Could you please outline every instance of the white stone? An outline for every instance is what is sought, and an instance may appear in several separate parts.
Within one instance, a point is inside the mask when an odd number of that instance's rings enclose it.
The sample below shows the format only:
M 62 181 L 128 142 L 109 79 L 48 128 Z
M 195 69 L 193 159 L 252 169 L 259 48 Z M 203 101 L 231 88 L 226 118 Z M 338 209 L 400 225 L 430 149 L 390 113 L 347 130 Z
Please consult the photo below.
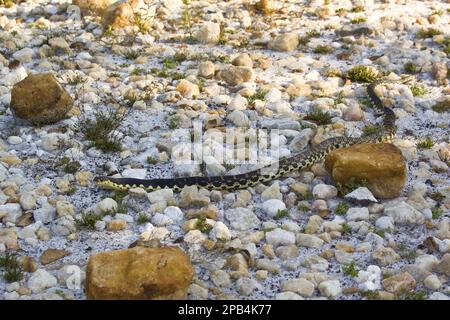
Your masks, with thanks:
M 147 197 L 148 199 L 152 204 L 155 203 L 169 200 L 169 199 L 173 198 L 173 193 L 172 189 L 162 189 L 158 190 L 148 193 Z
M 19 200 L 21 207 L 25 210 L 30 210 L 35 208 L 36 206 L 36 198 L 34 194 L 29 192 L 26 192 L 21 195 Z
M 249 229 L 256 228 L 260 225 L 260 221 L 256 215 L 250 209 L 244 208 L 236 208 L 234 209 L 230 209 L 225 211 L 225 215 L 226 219 L 230 222 L 230 226 L 234 229 L 241 231 L 247 230 Z
M 269 187 L 264 190 L 261 194 L 261 200 L 264 201 L 271 199 L 275 199 L 282 200 L 282 195 L 280 191 L 280 186 L 278 181 L 276 181 Z
M 303 300 L 305 299 L 301 296 L 293 292 L 286 291 L 286 292 L 277 293 L 275 297 L 275 300 Z
M 376 220 L 375 225 L 378 229 L 383 230 L 394 230 L 394 220 L 392 217 L 388 216 L 385 216 L 381 217 Z
M 368 208 L 364 207 L 355 207 L 348 209 L 348 210 L 346 214 L 346 219 L 349 221 L 355 221 L 368 220 L 369 218 L 369 212 Z
M 429 289 L 434 290 L 438 290 L 442 285 L 441 281 L 439 279 L 436 275 L 432 274 L 433 275 L 430 275 L 424 279 L 424 285 Z
M 314 291 L 315 287 L 313 283 L 303 278 L 300 278 L 296 279 L 290 279 L 281 281 L 281 286 L 280 286 L 282 291 L 288 291 L 296 293 L 302 295 L 300 296 L 308 297 L 312 296 Z
M 22 212 L 22 208 L 21 208 L 20 204 L 16 203 L 6 203 L 8 204 L 0 205 L 0 219 L 3 218 L 3 222 L 8 222 L 15 223 L 17 219 L 21 216 Z
M 359 286 L 360 290 L 365 291 L 372 291 L 377 290 L 381 288 L 381 270 L 378 266 L 374 265 L 371 265 L 367 267 L 367 271 L 363 270 L 359 270 L 356 280 L 359 284 Z
M 246 114 L 240 110 L 233 110 L 227 117 L 227 119 L 233 123 L 236 127 L 249 127 L 250 125 L 250 121 Z
M 421 212 L 415 209 L 410 205 L 403 201 L 398 204 L 391 206 L 385 208 L 385 214 L 392 217 L 396 223 L 405 224 L 420 224 L 424 223 L 424 218 Z
M 9 136 L 7 140 L 8 143 L 12 145 L 17 145 L 22 143 L 23 141 L 21 137 L 17 136 Z
M 231 286 L 231 282 L 229 274 L 226 271 L 222 270 L 217 270 L 211 273 L 211 281 L 218 287 L 227 288 Z
M 376 198 L 373 195 L 368 188 L 364 187 L 359 187 L 343 197 L 352 201 L 361 202 L 378 202 Z
M 97 207 L 100 212 L 101 213 L 105 214 L 117 212 L 118 206 L 117 202 L 114 199 L 110 198 L 106 198 L 102 200 L 97 204 Z
M 261 289 L 261 285 L 254 279 L 247 278 L 245 277 L 240 277 L 236 282 L 236 287 L 238 291 L 241 295 L 247 296 L 257 289 Z
M 86 275 L 84 271 L 82 271 L 80 267 L 76 265 L 66 265 L 59 269 L 57 274 L 57 278 L 60 284 L 64 285 L 70 290 L 78 290 L 81 286 L 82 284 L 85 280 Z
M 337 196 L 337 190 L 334 186 L 323 184 L 319 184 L 315 185 L 312 191 L 313 197 L 317 199 L 323 199 L 325 200 L 333 198 Z
M 184 215 L 180 208 L 173 206 L 169 206 L 164 210 L 164 214 L 172 220 L 173 222 L 178 223 L 182 221 L 184 216 Z
M 429 300 L 450 300 L 450 297 L 440 292 L 436 292 L 432 293 L 429 297 Z
M 214 224 L 214 225 L 209 234 L 210 238 L 215 241 L 219 240 L 224 241 L 229 241 L 231 238 L 231 233 L 227 226 L 223 223 L 219 221 Z
M 42 148 L 47 151 L 54 151 L 59 149 L 64 141 L 65 141 L 66 137 L 64 134 L 56 133 L 49 133 L 42 138 Z
M 163 214 L 159 213 L 156 213 L 152 218 L 151 222 L 155 225 L 160 227 L 165 226 L 167 226 L 173 224 L 173 220 L 167 216 Z
M 26 78 L 28 74 L 26 70 L 23 66 L 19 66 L 11 71 L 11 72 L 4 76 L 3 80 L 3 84 L 6 86 L 12 86 Z
M 96 231 L 101 231 L 105 230 L 106 226 L 106 222 L 102 220 L 98 220 L 100 221 L 96 221 L 94 226 Z
M 205 169 L 207 173 L 208 176 L 220 176 L 225 174 L 226 170 L 226 168 L 222 165 L 219 162 L 215 157 L 211 156 L 205 156 L 204 155 L 203 160 L 205 164 Z
M 321 293 L 322 294 L 328 297 L 335 297 L 339 296 L 342 292 L 342 289 L 339 281 L 337 280 L 328 280 L 320 283 L 318 287 Z
M 324 243 L 324 241 L 316 236 L 308 234 L 297 234 L 296 240 L 298 246 L 302 246 L 310 248 L 317 248 L 321 247 Z
M 128 178 L 134 178 L 141 179 L 145 179 L 145 178 L 147 174 L 147 170 L 145 169 L 126 169 L 122 172 L 122 176 Z
M 206 44 L 215 44 L 219 41 L 220 35 L 220 25 L 217 23 L 209 22 L 205 22 L 197 32 L 196 31 L 195 38 L 200 42 Z
M 286 206 L 283 201 L 276 199 L 272 199 L 265 201 L 262 205 L 262 210 L 271 217 L 273 218 L 274 217 L 278 214 L 279 211 L 286 210 Z
M 30 288 L 34 294 L 43 291 L 44 289 L 53 287 L 57 285 L 57 281 L 56 277 L 55 277 L 46 271 L 42 269 L 37 269 L 31 276 L 28 281 L 28 288 Z
M 266 232 L 265 236 L 267 243 L 275 247 L 277 247 L 281 245 L 285 246 L 287 245 L 291 245 L 295 244 L 296 239 L 294 233 L 278 228 L 275 229 L 271 231 L 267 232 Z
M 248 100 L 240 95 L 238 94 L 229 102 L 228 106 L 229 110 L 244 110 L 246 109 L 248 104 Z
M 18 51 L 17 51 L 13 54 L 13 58 L 23 63 L 31 62 L 32 60 L 33 55 L 34 51 L 30 48 L 24 48 Z

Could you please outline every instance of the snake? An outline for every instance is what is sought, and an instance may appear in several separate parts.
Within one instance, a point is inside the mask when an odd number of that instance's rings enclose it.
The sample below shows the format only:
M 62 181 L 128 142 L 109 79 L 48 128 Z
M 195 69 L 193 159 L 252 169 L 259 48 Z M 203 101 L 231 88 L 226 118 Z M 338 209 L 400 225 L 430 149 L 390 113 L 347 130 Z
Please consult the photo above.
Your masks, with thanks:
M 142 179 L 121 177 L 100 176 L 94 177 L 94 182 L 99 188 L 116 190 L 127 191 L 133 188 L 141 188 L 147 191 L 153 191 L 166 188 L 171 189 L 176 192 L 180 192 L 185 186 L 195 186 L 205 188 L 209 190 L 235 190 L 248 188 L 261 183 L 266 183 L 279 178 L 291 172 L 304 170 L 321 161 L 332 152 L 337 149 L 349 147 L 358 144 L 391 142 L 395 136 L 396 132 L 396 128 L 395 124 L 396 118 L 394 111 L 390 108 L 384 105 L 382 101 L 376 92 L 376 87 L 393 83 L 407 83 L 411 81 L 412 76 L 406 76 L 398 80 L 379 79 L 374 81 L 367 85 L 367 93 L 371 106 L 383 115 L 383 119 L 377 130 L 370 134 L 357 137 L 332 137 L 321 142 L 314 148 L 293 156 L 281 158 L 276 165 L 276 170 L 267 169 L 269 166 L 273 168 L 274 162 L 268 166 L 241 174 L 220 176 L 202 176 L 182 177 L 158 179 Z

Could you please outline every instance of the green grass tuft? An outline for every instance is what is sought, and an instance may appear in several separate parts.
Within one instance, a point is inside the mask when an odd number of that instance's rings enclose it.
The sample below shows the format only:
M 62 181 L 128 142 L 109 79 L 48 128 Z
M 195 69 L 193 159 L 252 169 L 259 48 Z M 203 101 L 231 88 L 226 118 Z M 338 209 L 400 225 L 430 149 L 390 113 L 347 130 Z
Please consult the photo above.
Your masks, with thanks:
M 344 203 L 341 203 L 334 209 L 334 213 L 337 215 L 345 215 L 350 207 L 348 204 L 343 202 Z
M 333 52 L 334 50 L 334 48 L 328 45 L 318 45 L 318 46 L 314 48 L 313 52 L 317 54 L 328 54 Z
M 356 267 L 356 265 L 354 261 L 352 261 L 349 265 L 345 266 L 342 267 L 342 269 L 343 273 L 349 276 L 354 278 L 358 276 L 358 271 L 359 271 Z
M 349 180 L 344 183 L 338 183 L 337 182 L 336 187 L 338 190 L 338 194 L 342 197 L 356 189 L 360 187 L 367 187 L 367 181 L 363 180 L 359 181 L 353 177 L 352 176 Z
M 277 220 L 287 217 L 289 215 L 289 211 L 286 209 L 284 210 L 278 210 L 277 214 L 275 215 L 274 219 Z
M 248 97 L 247 98 L 248 102 L 250 105 L 254 103 L 256 99 L 257 100 L 264 100 L 265 97 L 268 92 L 269 91 L 260 89 L 254 94 Z
M 314 122 L 319 125 L 326 125 L 331 123 L 331 119 L 332 119 L 331 115 L 327 112 L 324 112 L 320 110 L 316 110 L 318 111 L 315 111 L 308 113 L 304 119 L 305 120 L 309 120 Z
M 377 71 L 369 67 L 363 65 L 359 65 L 354 67 L 348 71 L 347 76 L 350 80 L 360 82 L 372 82 L 380 78 L 380 76 Z
M 438 207 L 435 207 L 431 209 L 432 214 L 432 218 L 435 219 L 439 219 L 444 213 L 443 209 L 442 209 Z
M 213 228 L 207 223 L 207 219 L 205 216 L 201 216 L 197 218 L 196 227 L 196 229 L 200 230 L 203 233 L 209 233 L 209 231 Z
M 427 88 L 420 86 L 414 85 L 410 87 L 411 93 L 412 91 L 413 96 L 421 96 L 427 94 L 428 92 Z
M 443 32 L 439 30 L 434 28 L 424 29 L 423 27 L 416 35 L 416 36 L 418 39 L 422 39 L 431 38 L 437 35 L 441 35 L 442 33 Z
M 14 282 L 21 281 L 24 277 L 22 266 L 20 264 L 17 254 L 7 251 L 0 255 L 0 268 L 4 268 L 3 278 L 9 283 Z
M 365 17 L 360 17 L 352 19 L 350 21 L 351 24 L 357 24 L 367 22 L 367 18 Z
M 431 137 L 426 137 L 421 141 L 417 143 L 417 147 L 420 149 L 430 149 L 434 146 L 435 142 L 433 141 Z

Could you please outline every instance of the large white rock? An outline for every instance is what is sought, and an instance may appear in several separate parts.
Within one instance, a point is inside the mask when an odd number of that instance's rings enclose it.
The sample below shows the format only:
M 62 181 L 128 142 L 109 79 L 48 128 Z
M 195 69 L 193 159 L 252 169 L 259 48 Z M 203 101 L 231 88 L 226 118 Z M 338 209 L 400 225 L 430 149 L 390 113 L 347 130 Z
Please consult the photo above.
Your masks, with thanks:
M 227 226 L 223 223 L 219 221 L 214 224 L 214 225 L 209 234 L 210 238 L 215 241 L 220 240 L 225 241 L 229 241 L 231 238 L 231 233 Z
M 364 207 L 354 207 L 347 210 L 346 217 L 348 221 L 355 221 L 368 220 L 369 218 L 369 212 L 368 208 Z
M 169 199 L 173 198 L 173 191 L 170 189 L 162 189 L 158 190 L 148 193 L 147 197 L 148 199 L 151 203 L 155 203 L 169 200 Z
M 114 199 L 110 198 L 106 198 L 102 200 L 97 204 L 97 207 L 100 213 L 106 214 L 116 212 L 118 208 L 118 204 L 117 203 Z
M 375 223 L 375 225 L 378 229 L 383 230 L 393 230 L 394 228 L 394 220 L 392 217 L 388 216 L 384 216 L 379 218 L 378 218 Z
M 324 241 L 316 236 L 308 234 L 297 234 L 296 241 L 297 239 L 297 245 L 306 247 L 311 248 L 317 248 L 321 247 L 324 243 Z
M 295 237 L 294 233 L 278 228 L 268 232 L 267 231 L 265 235 L 267 243 L 275 247 L 282 245 L 286 246 L 295 244 Z
M 337 280 L 328 280 L 320 283 L 318 287 L 321 293 L 322 294 L 328 297 L 335 297 L 339 296 L 342 292 L 342 289 L 339 281 Z
M 24 48 L 18 51 L 17 51 L 13 54 L 13 58 L 23 63 L 26 63 L 31 61 L 33 56 L 34 51 L 30 48 Z
M 0 219 L 3 218 L 3 222 L 10 222 L 15 223 L 17 219 L 21 216 L 22 212 L 22 208 L 21 208 L 20 204 L 16 203 L 6 203 L 8 204 L 0 205 Z
M 312 191 L 313 197 L 317 199 L 323 199 L 325 200 L 330 199 L 336 197 L 338 192 L 336 188 L 335 187 L 331 185 L 322 184 L 319 184 L 315 185 Z
M 218 23 L 210 22 L 205 22 L 195 34 L 195 38 L 200 42 L 206 44 L 215 44 L 219 41 L 220 35 L 220 26 Z
M 262 205 L 262 210 L 271 217 L 273 218 L 274 217 L 278 214 L 279 211 L 286 210 L 286 206 L 283 201 L 276 199 L 272 199 L 265 201 Z
M 414 208 L 410 205 L 403 201 L 395 205 L 391 206 L 385 208 L 385 214 L 392 217 L 396 223 L 405 224 L 420 224 L 424 223 L 424 218 L 422 213 Z
M 28 282 L 28 288 L 31 289 L 33 293 L 37 293 L 43 291 L 44 289 L 53 287 L 57 285 L 57 281 L 56 277 L 55 277 L 46 271 L 42 269 L 37 269 L 32 275 L 29 279 Z
M 261 197 L 262 201 L 265 201 L 271 199 L 276 199 L 280 200 L 282 199 L 282 195 L 280 191 L 280 188 L 278 180 L 271 185 L 271 186 L 267 188 L 261 193 Z
M 234 229 L 242 231 L 254 228 L 256 228 L 260 225 L 260 221 L 256 215 L 249 209 L 245 208 L 237 208 L 233 209 L 226 210 L 225 215 L 226 219 L 230 222 L 230 226 Z
M 173 222 L 178 223 L 182 221 L 184 216 L 183 213 L 180 208 L 173 206 L 169 206 L 164 210 L 164 214 L 172 220 Z
M 308 297 L 312 296 L 314 291 L 315 287 L 313 283 L 303 278 L 300 278 L 296 279 L 290 279 L 281 281 L 281 286 L 280 286 L 282 291 L 288 291 L 296 293 L 302 295 L 300 296 Z

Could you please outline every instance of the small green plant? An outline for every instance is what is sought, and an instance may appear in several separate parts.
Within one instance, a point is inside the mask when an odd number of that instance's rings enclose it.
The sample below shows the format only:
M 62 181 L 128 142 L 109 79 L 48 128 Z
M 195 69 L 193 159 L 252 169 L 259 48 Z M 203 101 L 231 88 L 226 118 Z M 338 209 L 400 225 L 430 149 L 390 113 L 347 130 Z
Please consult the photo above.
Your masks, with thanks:
M 140 33 L 145 34 L 149 32 L 150 31 L 150 27 L 148 19 L 143 18 L 140 13 L 135 13 L 134 16 L 134 22 L 135 26 L 137 26 Z
M 331 115 L 327 112 L 324 112 L 320 110 L 316 110 L 318 111 L 315 111 L 308 113 L 304 119 L 305 120 L 309 120 L 314 122 L 319 125 L 326 125 L 331 123 L 331 119 L 332 119 Z
M 158 163 L 158 159 L 155 158 L 151 156 L 148 156 L 147 159 L 147 163 L 148 163 L 152 165 L 154 165 Z
M 352 229 L 352 228 L 348 223 L 344 223 L 342 226 L 342 233 L 345 234 L 351 233 Z
M 427 137 L 417 143 L 417 147 L 420 149 L 431 149 L 434 145 L 435 144 L 431 137 Z
M 138 50 L 128 49 L 123 55 L 126 59 L 130 60 L 134 60 L 138 58 L 140 55 L 140 51 Z
M 347 10 L 344 8 L 339 8 L 336 10 L 336 14 L 342 17 L 343 16 L 347 13 Z
M 57 289 L 56 291 L 55 289 L 55 294 L 59 295 L 62 299 L 63 297 L 63 300 L 69 300 L 69 298 L 68 298 L 63 290 Z
M 76 130 L 82 133 L 85 139 L 91 142 L 94 147 L 103 151 L 108 152 L 121 151 L 122 147 L 121 146 L 122 137 L 115 132 L 120 126 L 124 120 L 125 116 L 119 109 L 113 111 L 111 107 L 108 111 L 102 111 L 96 110 L 94 113 L 94 119 L 89 118 L 81 119 L 76 126 Z
M 354 190 L 360 187 L 367 187 L 367 181 L 363 180 L 357 180 L 356 178 L 352 177 L 349 180 L 344 183 L 338 183 L 337 182 L 336 187 L 338 190 L 339 195 L 343 197 L 344 196 Z
M 268 92 L 269 91 L 265 90 L 260 89 L 254 94 L 248 97 L 247 98 L 248 102 L 250 105 L 254 103 L 255 100 L 264 100 L 265 97 Z
M 432 218 L 435 219 L 439 219 L 444 213 L 443 209 L 442 209 L 438 207 L 435 207 L 431 209 L 432 214 Z
M 196 229 L 200 230 L 203 233 L 207 233 L 210 231 L 212 227 L 207 223 L 207 219 L 205 215 L 204 217 L 203 215 L 197 218 L 196 226 Z
M 365 126 L 362 131 L 363 131 L 363 135 L 366 136 L 373 135 L 379 133 L 381 129 L 379 126 L 376 126 L 369 124 Z
M 139 224 L 144 224 L 148 222 L 149 222 L 149 220 L 148 216 L 144 213 L 140 212 L 142 213 L 139 213 L 138 218 L 137 216 L 136 223 Z
M 79 222 L 80 225 L 88 228 L 93 229 L 95 228 L 95 223 L 98 221 L 103 220 L 101 219 L 105 216 L 102 214 L 98 213 L 98 214 L 93 211 L 88 211 L 83 213 L 82 212 L 81 219 Z
M 377 229 L 372 232 L 378 235 L 383 238 L 385 238 L 386 234 L 386 232 L 390 232 L 390 230 L 388 229 Z
M 349 276 L 354 278 L 358 276 L 358 271 L 359 271 L 356 267 L 356 265 L 354 261 L 352 261 L 349 265 L 343 266 L 342 269 L 343 273 Z
M 413 62 L 408 62 L 404 64 L 404 68 L 405 72 L 409 73 L 410 74 L 414 74 L 418 72 L 418 70 L 416 66 Z
M 351 19 L 350 22 L 352 24 L 357 24 L 367 22 L 367 18 L 363 17 L 356 17 L 358 18 Z
M 278 210 L 277 214 L 275 215 L 274 219 L 278 220 L 286 217 L 289 215 L 289 211 L 286 209 L 284 210 Z
M 372 107 L 372 103 L 370 99 L 368 98 L 362 98 L 358 99 L 358 102 L 363 110 L 366 110 L 371 108 Z
M 74 85 L 81 84 L 86 82 L 86 78 L 79 74 L 76 74 L 68 79 L 68 84 L 70 85 Z
M 72 186 L 72 188 L 71 186 L 67 192 L 68 195 L 73 195 L 77 192 L 77 188 L 76 186 Z
M 425 87 L 421 86 L 414 85 L 410 87 L 411 93 L 412 91 L 413 96 L 420 96 L 424 95 L 428 93 L 428 91 Z
M 146 73 L 146 69 L 139 67 L 136 68 L 135 67 L 131 73 L 131 75 L 135 75 L 135 76 L 144 74 Z
M 335 99 L 334 104 L 335 106 L 344 102 L 344 93 L 342 89 L 340 92 L 339 90 L 337 97 Z
M 334 50 L 334 48 L 329 45 L 318 45 L 318 46 L 314 48 L 313 52 L 317 54 L 328 54 L 333 52 Z
M 182 12 L 182 25 L 185 31 L 186 35 L 186 41 L 189 42 L 193 41 L 194 39 L 192 29 L 192 22 L 191 11 L 189 7 Z
M 7 251 L 0 255 L 0 267 L 4 269 L 3 278 L 8 282 L 16 282 L 22 280 L 24 276 L 22 267 L 19 262 L 17 254 Z
M 304 203 L 300 203 L 298 206 L 298 210 L 304 212 L 308 211 L 309 209 L 310 211 L 310 207 L 306 204 Z
M 413 290 L 409 290 L 403 289 L 405 290 L 402 290 L 396 294 L 396 299 L 399 300 L 426 300 L 427 296 L 427 291 L 425 290 L 419 290 L 415 291 Z
M 397 247 L 399 254 L 403 259 L 412 260 L 416 258 L 417 256 L 417 254 L 415 250 L 410 248 L 405 244 L 404 243 L 400 243 Z
M 430 28 L 428 29 L 421 29 L 416 35 L 416 36 L 418 39 L 422 39 L 431 38 L 437 35 L 441 35 L 442 33 L 443 32 L 439 30 L 434 28 Z
M 352 13 L 357 13 L 364 12 L 365 10 L 364 6 L 360 5 L 353 7 L 351 10 Z
M 350 80 L 360 82 L 372 82 L 380 78 L 380 76 L 378 72 L 372 68 L 363 65 L 359 65 L 354 67 L 348 71 L 347 76 Z
M 337 215 L 345 215 L 350 207 L 347 203 L 342 202 L 334 209 L 334 213 Z
M 181 117 L 179 115 L 175 114 L 175 115 L 169 117 L 169 128 L 172 129 L 177 129 L 179 126 L 181 122 Z
M 110 77 L 115 78 L 119 78 L 122 76 L 120 74 L 116 72 L 112 72 L 110 75 Z
M 367 291 L 360 292 L 361 296 L 365 298 L 367 300 L 378 300 L 380 299 L 380 295 L 378 291 L 369 290 Z

